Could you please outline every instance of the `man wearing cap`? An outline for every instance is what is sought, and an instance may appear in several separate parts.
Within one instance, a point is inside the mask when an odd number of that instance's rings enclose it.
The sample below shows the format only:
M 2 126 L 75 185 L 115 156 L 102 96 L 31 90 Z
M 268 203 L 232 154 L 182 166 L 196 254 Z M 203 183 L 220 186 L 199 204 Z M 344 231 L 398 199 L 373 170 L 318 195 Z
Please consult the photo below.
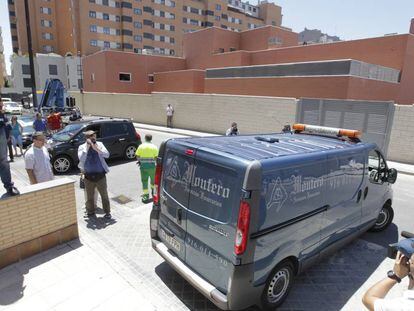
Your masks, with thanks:
M 45 146 L 45 137 L 43 132 L 35 132 L 32 136 L 33 140 L 33 144 L 26 152 L 24 157 L 25 163 L 25 167 L 31 184 L 35 184 L 49 181 L 54 179 L 52 168 L 50 162 L 50 156 Z
M 414 239 L 411 238 L 400 241 L 397 245 L 398 252 L 396 258 L 393 270 L 388 271 L 387 277 L 370 288 L 364 295 L 363 300 L 364 305 L 371 311 L 403 311 L 414 310 Z M 394 285 L 401 282 L 408 275 L 409 281 L 408 290 L 404 292 L 402 297 L 391 299 L 384 298 Z
M 154 181 L 155 175 L 156 159 L 158 155 L 158 147 L 151 143 L 152 139 L 152 134 L 145 134 L 145 143 L 141 144 L 136 151 L 136 155 L 138 162 L 140 165 L 141 178 L 143 189 L 142 202 L 145 204 L 151 202 L 149 197 L 148 184 L 148 180 L 150 180 L 151 188 L 152 192 L 154 189 Z
M 7 159 L 7 153 L 8 147 L 7 143 L 6 128 L 8 120 L 3 109 L 3 102 L 0 96 L 0 177 L 3 184 L 6 190 L 8 195 L 14 196 L 19 194 L 19 192 L 12 182 L 10 169 L 10 165 Z
M 109 152 L 102 143 L 97 141 L 95 132 L 90 130 L 83 133 L 87 141 L 79 147 L 78 151 L 79 165 L 78 165 L 81 171 L 84 175 L 84 179 L 86 195 L 86 208 L 88 217 L 94 217 L 96 207 L 94 198 L 95 196 L 95 189 L 97 189 L 101 197 L 103 207 L 105 214 L 104 218 L 111 219 L 110 208 L 110 203 L 107 190 L 106 174 L 110 171 L 105 159 L 109 157 Z

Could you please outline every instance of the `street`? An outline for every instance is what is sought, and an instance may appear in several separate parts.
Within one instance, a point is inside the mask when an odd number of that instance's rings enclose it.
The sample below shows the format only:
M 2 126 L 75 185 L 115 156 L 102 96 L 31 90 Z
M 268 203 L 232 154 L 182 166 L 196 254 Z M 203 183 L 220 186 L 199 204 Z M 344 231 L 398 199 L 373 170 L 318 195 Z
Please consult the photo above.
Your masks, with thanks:
M 99 208 L 99 218 L 96 220 L 84 219 L 84 197 L 83 190 L 79 189 L 79 172 L 74 171 L 67 175 L 75 181 L 80 236 L 84 243 L 92 247 L 101 256 L 108 258 L 115 257 L 125 265 L 117 272 L 123 277 L 129 280 L 157 309 L 182 310 L 219 310 L 206 299 L 172 269 L 151 249 L 149 233 L 149 216 L 151 204 L 143 205 L 140 200 L 141 188 L 139 168 L 134 161 L 130 162 L 116 160 L 109 163 L 111 171 L 107 177 L 109 194 L 111 199 L 113 222 L 105 223 L 100 218 L 104 212 Z M 384 233 L 367 233 L 329 258 L 325 259 L 298 277 L 286 302 L 280 310 L 360 310 L 362 306 L 360 296 L 373 282 L 371 278 L 376 279 L 385 276 L 385 272 L 391 268 L 392 261 L 386 258 L 385 246 L 389 243 L 398 241 L 400 231 L 413 229 L 409 222 L 414 216 L 414 212 L 410 204 L 414 199 L 411 186 L 414 182 L 414 176 L 400 174 L 394 188 L 394 200 L 393 205 L 395 213 L 394 222 Z M 153 142 L 159 146 L 162 141 L 180 136 L 175 134 L 142 129 L 137 129 L 143 140 L 146 133 L 153 134 Z M 11 165 L 15 177 L 21 180 L 27 179 L 22 158 L 17 158 Z M 123 204 L 115 201 L 114 198 L 123 196 L 132 201 Z

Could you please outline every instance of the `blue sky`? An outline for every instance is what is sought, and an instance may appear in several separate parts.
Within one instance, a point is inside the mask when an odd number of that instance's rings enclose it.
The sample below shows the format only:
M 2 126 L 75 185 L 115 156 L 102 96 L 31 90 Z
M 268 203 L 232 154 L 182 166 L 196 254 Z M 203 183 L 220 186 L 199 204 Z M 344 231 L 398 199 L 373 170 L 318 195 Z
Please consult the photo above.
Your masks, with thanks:
M 414 0 L 301 0 L 276 0 L 275 3 L 282 6 L 283 20 L 283 25 L 291 28 L 295 31 L 300 32 L 306 27 L 310 29 L 320 29 L 327 34 L 340 36 L 341 39 L 346 40 L 380 36 L 390 33 L 408 33 L 411 18 L 414 17 Z M 8 73 L 10 73 L 9 57 L 12 52 L 7 4 L 7 0 L 0 0 L 0 26 L 2 27 Z M 252 4 L 258 3 L 255 0 L 251 1 Z

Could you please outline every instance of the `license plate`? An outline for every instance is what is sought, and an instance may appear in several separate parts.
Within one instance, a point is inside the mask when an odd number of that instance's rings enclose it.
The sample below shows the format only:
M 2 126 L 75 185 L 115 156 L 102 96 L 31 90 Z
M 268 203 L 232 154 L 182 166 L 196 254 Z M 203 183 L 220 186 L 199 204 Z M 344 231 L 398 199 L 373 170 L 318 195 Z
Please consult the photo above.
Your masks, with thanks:
M 164 240 L 173 248 L 178 252 L 180 252 L 181 247 L 180 242 L 179 242 L 174 238 L 166 234 L 164 230 L 161 229 L 161 234 Z

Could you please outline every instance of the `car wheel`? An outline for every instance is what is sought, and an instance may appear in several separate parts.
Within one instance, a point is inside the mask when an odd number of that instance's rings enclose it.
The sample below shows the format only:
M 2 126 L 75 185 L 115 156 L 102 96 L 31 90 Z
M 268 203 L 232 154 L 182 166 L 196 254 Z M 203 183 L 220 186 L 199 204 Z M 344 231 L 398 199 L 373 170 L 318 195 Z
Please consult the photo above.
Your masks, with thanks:
M 282 304 L 286 298 L 293 283 L 294 275 L 294 269 L 293 264 L 289 261 L 283 261 L 273 270 L 267 282 L 262 294 L 262 306 L 264 310 L 273 310 Z
M 72 161 L 69 156 L 63 155 L 59 155 L 55 157 L 52 162 L 53 171 L 57 174 L 63 174 L 68 172 L 72 167 Z
M 137 147 L 134 145 L 129 145 L 125 150 L 125 155 L 124 155 L 127 160 L 134 160 L 136 157 L 135 152 L 136 154 Z
M 385 230 L 392 222 L 394 216 L 394 212 L 393 209 L 390 204 L 386 203 L 381 210 L 374 225 L 369 231 L 374 232 L 379 232 Z

